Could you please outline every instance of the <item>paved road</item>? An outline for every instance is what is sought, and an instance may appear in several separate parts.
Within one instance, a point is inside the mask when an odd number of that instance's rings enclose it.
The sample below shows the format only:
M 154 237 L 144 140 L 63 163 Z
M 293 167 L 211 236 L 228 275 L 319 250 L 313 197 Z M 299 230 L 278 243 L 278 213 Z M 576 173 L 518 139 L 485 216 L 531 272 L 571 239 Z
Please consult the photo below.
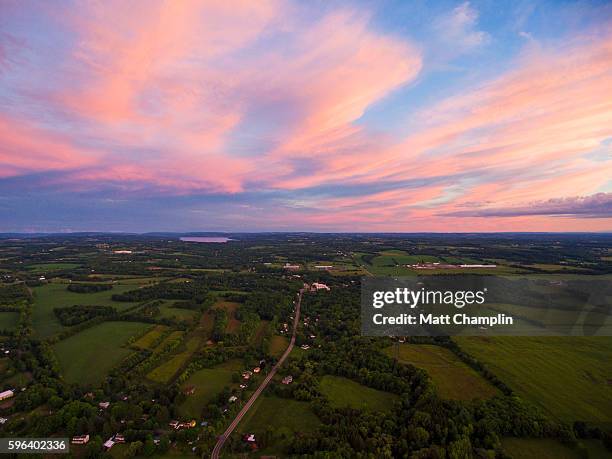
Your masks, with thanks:
M 212 452 L 211 459 L 218 459 L 222 448 L 226 440 L 229 438 L 233 431 L 260 395 L 265 389 L 278 370 L 291 352 L 295 344 L 297 328 L 299 322 L 301 302 L 303 293 L 303 289 L 299 291 L 299 292 L 295 310 L 295 314 L 291 339 L 289 345 L 281 357 L 271 370 L 262 383 L 252 395 L 226 430 L 219 438 Z

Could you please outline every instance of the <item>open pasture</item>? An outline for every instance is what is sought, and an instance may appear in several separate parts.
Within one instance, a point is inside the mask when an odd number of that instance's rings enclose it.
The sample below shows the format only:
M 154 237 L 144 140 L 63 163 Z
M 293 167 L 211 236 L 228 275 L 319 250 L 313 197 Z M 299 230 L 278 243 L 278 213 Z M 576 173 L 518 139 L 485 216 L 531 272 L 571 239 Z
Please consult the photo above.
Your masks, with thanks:
M 321 379 L 319 387 L 321 392 L 330 402 L 333 406 L 340 407 L 344 407 L 348 406 L 354 408 L 376 411 L 388 411 L 392 409 L 394 403 L 400 399 L 397 395 L 390 393 L 367 387 L 349 379 L 342 377 L 327 375 Z
M 67 307 L 75 305 L 84 305 L 111 306 L 120 311 L 133 305 L 135 303 L 121 302 L 116 302 L 111 299 L 112 295 L 116 293 L 121 293 L 134 288 L 130 285 L 115 284 L 111 290 L 88 294 L 76 293 L 67 290 L 67 284 L 61 283 L 49 283 L 42 286 L 33 288 L 33 294 L 34 303 L 32 307 L 32 322 L 35 333 L 42 338 L 46 338 L 62 331 L 65 327 L 61 325 L 54 313 L 53 309 L 57 307 Z
M 462 349 L 485 364 L 488 368 L 522 397 L 537 405 L 555 418 L 569 422 L 577 420 L 606 424 L 612 423 L 612 387 L 609 383 L 612 372 L 612 337 L 520 337 L 454 337 Z
M 226 387 L 232 386 L 232 375 L 244 368 L 240 360 L 231 360 L 212 368 L 201 369 L 193 373 L 181 387 L 184 389 L 189 386 L 195 386 L 195 393 L 187 396 L 185 401 L 180 405 L 179 410 L 182 416 L 189 418 L 199 418 L 203 409 L 207 406 L 210 401 Z
M 6 330 L 10 331 L 14 330 L 17 326 L 19 321 L 19 313 L 15 312 L 0 312 L 0 330 Z
M 499 393 L 497 389 L 475 371 L 464 363 L 451 351 L 441 346 L 422 344 L 412 344 L 404 343 L 399 345 L 398 359 L 399 363 L 411 364 L 426 371 L 429 375 L 440 396 L 444 398 L 458 400 L 487 399 Z M 385 349 L 385 353 L 391 357 L 395 357 L 395 345 Z
M 125 346 L 130 337 L 143 333 L 151 325 L 137 322 L 105 322 L 82 331 L 53 345 L 53 349 L 59 361 L 63 376 L 70 383 L 95 384 L 101 382 L 108 372 L 123 359 L 132 352 L 129 348 Z

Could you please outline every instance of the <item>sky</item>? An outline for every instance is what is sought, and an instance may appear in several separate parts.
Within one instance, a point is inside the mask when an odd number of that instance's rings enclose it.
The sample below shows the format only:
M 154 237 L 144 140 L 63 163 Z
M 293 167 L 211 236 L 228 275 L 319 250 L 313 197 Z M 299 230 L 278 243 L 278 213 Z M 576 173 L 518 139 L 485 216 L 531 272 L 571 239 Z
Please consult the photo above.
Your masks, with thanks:
M 33 1 L 0 0 L 0 232 L 129 231 L 306 231 L 381 232 L 612 231 L 612 3 L 605 1 L 309 1 L 269 0 L 247 1 Z

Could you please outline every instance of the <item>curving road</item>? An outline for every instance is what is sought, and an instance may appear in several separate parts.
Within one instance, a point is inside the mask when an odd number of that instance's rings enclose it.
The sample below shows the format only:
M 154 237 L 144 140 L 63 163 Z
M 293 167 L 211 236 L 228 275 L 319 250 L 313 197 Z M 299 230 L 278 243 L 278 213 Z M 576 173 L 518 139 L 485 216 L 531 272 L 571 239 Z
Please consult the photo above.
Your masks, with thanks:
M 298 296 L 298 300 L 296 304 L 292 335 L 290 341 L 289 345 L 281 357 L 271 370 L 264 380 L 252 395 L 232 422 L 223 434 L 217 438 L 218 440 L 212 452 L 211 457 L 213 459 L 218 459 L 222 448 L 225 442 L 230 436 L 236 427 L 260 395 L 265 389 L 278 370 L 282 365 L 294 347 L 299 320 L 301 303 L 303 293 L 303 289 L 300 289 Z

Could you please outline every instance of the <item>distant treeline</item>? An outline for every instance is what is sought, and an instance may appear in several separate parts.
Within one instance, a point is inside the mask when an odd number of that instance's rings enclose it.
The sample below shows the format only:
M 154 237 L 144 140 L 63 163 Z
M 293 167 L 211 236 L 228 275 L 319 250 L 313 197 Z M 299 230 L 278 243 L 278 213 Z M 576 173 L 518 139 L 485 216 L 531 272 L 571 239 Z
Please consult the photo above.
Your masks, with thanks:
M 109 317 L 114 316 L 117 312 L 115 308 L 108 306 L 91 306 L 75 305 L 68 307 L 62 307 L 54 308 L 54 313 L 62 325 L 67 326 L 73 326 L 89 320 L 95 317 Z
M 72 283 L 68 285 L 67 290 L 72 292 L 79 293 L 94 293 L 111 290 L 113 288 L 112 284 L 102 284 L 80 283 Z

